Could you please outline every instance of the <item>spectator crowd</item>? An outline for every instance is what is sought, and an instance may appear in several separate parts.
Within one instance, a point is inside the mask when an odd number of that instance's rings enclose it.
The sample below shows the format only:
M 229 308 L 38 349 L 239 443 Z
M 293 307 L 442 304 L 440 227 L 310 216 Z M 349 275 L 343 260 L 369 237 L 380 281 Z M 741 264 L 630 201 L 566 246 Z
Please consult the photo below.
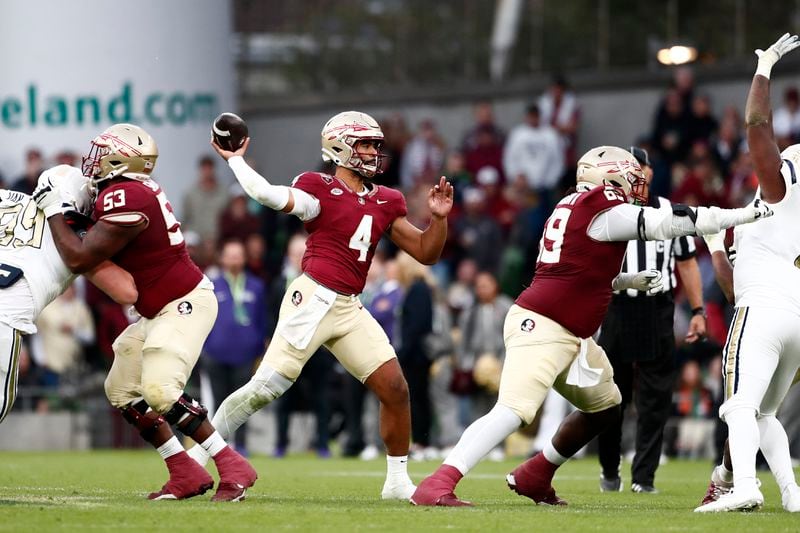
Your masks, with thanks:
M 409 384 L 412 410 L 413 457 L 433 458 L 456 441 L 465 427 L 491 407 L 495 400 L 503 358 L 503 319 L 513 300 L 531 279 L 544 225 L 556 202 L 574 182 L 581 126 L 580 99 L 563 78 L 556 78 L 543 95 L 528 105 L 518 124 L 497 124 L 490 100 L 474 104 L 474 122 L 457 145 L 448 146 L 431 118 L 410 126 L 400 113 L 382 118 L 387 162 L 378 183 L 403 190 L 407 200 L 409 220 L 423 228 L 427 222 L 426 192 L 442 173 L 455 185 L 455 200 L 446 247 L 439 262 L 430 268 L 420 265 L 385 240 L 380 244 L 362 299 L 392 340 Z M 192 381 L 211 410 L 249 378 L 274 330 L 280 299 L 286 286 L 298 275 L 305 242 L 302 224 L 294 217 L 263 208 L 227 177 L 220 178 L 221 159 L 207 155 L 198 161 L 196 182 L 182 200 L 182 230 L 191 256 L 214 282 L 221 310 Z M 690 69 L 680 67 L 652 115 L 652 128 L 630 143 L 648 149 L 653 169 L 652 193 L 683 204 L 734 207 L 748 203 L 758 186 L 744 139 L 740 109 L 729 105 L 717 116 L 711 98 L 696 87 Z M 80 280 L 39 317 L 38 332 L 26 342 L 21 369 L 22 409 L 76 408 L 62 393 L 81 389 L 87 373 L 106 371 L 113 356 L 110 343 L 134 318 L 92 286 Z M 717 287 L 704 245 L 698 246 L 708 321 L 708 339 L 691 345 L 682 342 L 691 309 L 678 292 L 675 324 L 679 378 L 674 390 L 673 420 L 664 447 L 671 454 L 690 457 L 708 455 L 721 393 L 720 355 L 731 309 Z M 287 395 L 277 402 L 275 456 L 284 456 L 289 448 L 288 418 L 299 409 L 317 416 L 312 448 L 321 457 L 330 456 L 330 443 L 340 434 L 342 455 L 373 457 L 378 441 L 374 400 L 322 349 Z M 62 152 L 47 160 L 38 149 L 27 150 L 23 175 L 1 181 L 2 187 L 31 193 L 43 168 L 57 163 L 76 164 L 77 154 Z M 800 140 L 800 97 L 796 88 L 789 88 L 774 114 L 775 135 L 782 148 Z M 244 427 L 234 442 L 245 448 Z

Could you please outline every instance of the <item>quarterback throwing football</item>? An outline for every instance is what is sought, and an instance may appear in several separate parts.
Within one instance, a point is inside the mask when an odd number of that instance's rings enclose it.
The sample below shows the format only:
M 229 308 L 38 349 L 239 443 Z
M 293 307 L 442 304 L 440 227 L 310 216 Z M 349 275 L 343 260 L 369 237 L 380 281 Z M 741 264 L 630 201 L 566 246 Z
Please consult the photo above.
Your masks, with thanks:
M 310 235 L 302 262 L 303 274 L 288 286 L 281 305 L 276 332 L 261 364 L 250 382 L 228 397 L 217 410 L 213 422 L 223 435 L 229 435 L 251 415 L 284 393 L 297 378 L 308 359 L 322 345 L 328 348 L 345 368 L 375 393 L 381 404 L 381 434 L 386 446 L 388 470 L 382 493 L 384 499 L 408 499 L 415 490 L 406 469 L 410 438 L 410 417 L 408 389 L 393 348 L 383 330 L 358 299 L 377 245 L 382 235 L 386 234 L 400 247 L 421 263 L 431 264 L 438 260 L 446 239 L 448 214 L 452 208 L 453 188 L 443 177 L 427 194 L 432 221 L 424 232 L 407 221 L 405 200 L 401 192 L 372 183 L 372 179 L 381 171 L 383 133 L 377 122 L 365 113 L 351 111 L 337 114 L 324 125 L 321 134 L 322 158 L 337 165 L 334 175 L 307 171 L 296 177 L 290 187 L 272 185 L 247 165 L 243 158 L 250 140 L 235 152 L 226 151 L 212 141 L 214 148 L 226 160 L 247 193 L 265 206 L 297 216 L 303 221 Z M 200 447 L 194 447 L 189 453 L 203 463 L 206 455 Z

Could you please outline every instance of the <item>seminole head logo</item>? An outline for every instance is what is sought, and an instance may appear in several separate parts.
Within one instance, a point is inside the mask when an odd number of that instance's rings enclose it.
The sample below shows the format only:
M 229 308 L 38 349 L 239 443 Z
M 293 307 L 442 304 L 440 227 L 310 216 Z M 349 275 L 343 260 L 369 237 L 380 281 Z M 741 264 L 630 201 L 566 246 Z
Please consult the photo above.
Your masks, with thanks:
M 291 297 L 291 302 L 294 306 L 298 306 L 302 303 L 303 299 L 301 292 L 296 290 L 297 291 L 294 291 Z
M 524 320 L 523 321 L 520 327 L 523 332 L 527 332 L 528 333 L 532 332 L 535 327 L 535 323 L 533 319 L 528 318 Z

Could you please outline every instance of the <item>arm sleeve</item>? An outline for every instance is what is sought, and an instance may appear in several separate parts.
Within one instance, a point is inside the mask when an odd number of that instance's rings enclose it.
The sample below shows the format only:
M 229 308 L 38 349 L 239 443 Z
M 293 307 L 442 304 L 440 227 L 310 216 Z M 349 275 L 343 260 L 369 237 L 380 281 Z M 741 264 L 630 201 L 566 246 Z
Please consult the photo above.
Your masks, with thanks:
M 273 185 L 249 166 L 240 155 L 229 158 L 228 163 L 237 180 L 247 193 L 251 197 L 263 205 L 275 210 L 280 211 L 285 208 L 289 200 L 290 190 L 294 201 L 294 207 L 290 213 L 296 216 L 305 222 L 314 218 L 319 215 L 319 201 L 314 197 L 301 189 L 279 185 Z
M 598 215 L 592 222 L 587 230 L 587 235 L 598 241 L 663 240 L 688 235 L 716 233 L 722 229 L 750 221 L 747 208 L 723 209 L 716 207 L 691 207 L 675 204 L 657 209 L 650 207 L 637 207 L 630 204 L 620 204 Z

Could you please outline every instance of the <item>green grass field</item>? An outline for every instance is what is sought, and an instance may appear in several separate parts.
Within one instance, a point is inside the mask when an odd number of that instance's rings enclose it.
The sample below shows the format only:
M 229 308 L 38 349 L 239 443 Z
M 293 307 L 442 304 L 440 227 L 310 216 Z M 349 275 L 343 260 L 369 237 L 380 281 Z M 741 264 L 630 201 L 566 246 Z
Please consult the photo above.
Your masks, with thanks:
M 761 473 L 766 503 L 760 512 L 717 515 L 698 515 L 691 512 L 704 492 L 710 465 L 704 462 L 673 461 L 660 468 L 657 481 L 661 494 L 645 495 L 629 493 L 600 494 L 598 488 L 598 467 L 594 458 L 570 462 L 557 473 L 555 487 L 570 504 L 567 508 L 537 507 L 506 489 L 503 476 L 517 463 L 483 463 L 461 483 L 458 494 L 479 504 L 470 509 L 416 508 L 401 502 L 384 502 L 379 499 L 384 467 L 383 461 L 330 460 L 302 457 L 279 460 L 257 456 L 252 460 L 261 477 L 244 502 L 233 504 L 211 504 L 209 494 L 183 502 L 148 502 L 145 494 L 163 483 L 166 471 L 155 452 L 94 452 L 78 453 L 0 453 L 0 531 L 43 532 L 65 530 L 106 531 L 227 531 L 232 530 L 287 531 L 522 531 L 610 531 L 628 533 L 638 531 L 800 531 L 800 517 L 783 512 L 776 485 L 769 473 Z M 438 466 L 434 463 L 411 463 L 411 475 L 417 481 Z

